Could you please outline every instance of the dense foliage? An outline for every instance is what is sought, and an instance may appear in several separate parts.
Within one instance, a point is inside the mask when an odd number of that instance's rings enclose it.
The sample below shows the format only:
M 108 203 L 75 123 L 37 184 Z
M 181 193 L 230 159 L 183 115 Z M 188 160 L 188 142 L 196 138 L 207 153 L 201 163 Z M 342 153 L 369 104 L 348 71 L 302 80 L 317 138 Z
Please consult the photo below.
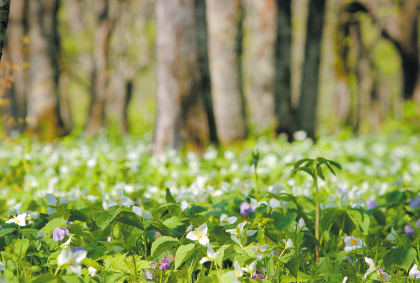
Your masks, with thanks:
M 0 147 L 0 282 L 267 282 L 360 282 L 374 280 L 397 282 L 420 278 L 419 264 L 420 202 L 418 191 L 420 184 L 420 137 L 383 136 L 372 138 L 364 136 L 342 140 L 333 137 L 321 138 L 316 145 L 298 134 L 298 140 L 291 144 L 281 139 L 271 140 L 260 138 L 257 142 L 249 141 L 243 146 L 220 150 L 210 147 L 202 157 L 190 152 L 184 156 L 171 149 L 156 157 L 149 154 L 152 146 L 148 139 L 111 141 L 104 135 L 93 141 L 68 138 L 57 144 L 42 144 L 23 139 L 18 141 L 4 141 Z M 318 199 L 320 204 L 318 226 L 316 209 Z

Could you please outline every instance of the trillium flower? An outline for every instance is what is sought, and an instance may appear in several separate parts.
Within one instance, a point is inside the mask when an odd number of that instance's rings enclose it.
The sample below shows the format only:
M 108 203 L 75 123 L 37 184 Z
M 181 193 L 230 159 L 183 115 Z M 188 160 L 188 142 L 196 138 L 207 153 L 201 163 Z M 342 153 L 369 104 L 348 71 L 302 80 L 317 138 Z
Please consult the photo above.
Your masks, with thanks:
M 62 250 L 57 259 L 58 265 L 60 266 L 67 265 L 73 273 L 74 273 L 80 276 L 82 268 L 80 264 L 86 258 L 87 252 L 85 251 L 78 251 L 74 253 L 69 249 L 64 249 L 66 250 Z
M 66 234 L 70 234 L 69 230 L 66 228 L 60 227 L 56 227 L 53 231 L 53 241 L 62 241 L 65 237 Z
M 358 248 L 358 249 L 362 249 L 362 246 L 366 246 L 366 244 L 361 240 L 353 236 L 345 236 L 347 237 L 343 237 L 342 242 L 345 244 L 344 249 L 345 252 L 349 252 Z
M 132 212 L 139 216 L 145 218 L 143 219 L 148 220 L 152 218 L 152 214 L 151 213 L 147 211 L 143 211 L 143 209 L 137 206 L 133 206 L 132 208 Z
M 0 261 L 0 272 L 3 271 L 5 271 L 5 264 L 4 263 Z
M 26 219 L 27 215 L 28 214 L 24 213 L 17 215 L 16 217 L 12 218 L 5 222 L 8 223 L 15 223 L 20 226 L 26 226 L 25 217 Z
M 220 254 L 220 252 L 215 252 L 211 246 L 209 245 L 207 248 L 207 256 L 202 258 L 199 263 L 202 264 L 206 262 L 213 261 L 217 260 L 216 259 Z
M 45 196 L 48 201 L 49 205 L 55 207 L 57 206 L 57 200 L 55 196 L 53 194 L 47 193 L 46 196 Z M 59 203 L 60 205 L 67 204 L 68 202 L 68 198 L 66 197 L 60 197 L 60 201 Z
M 289 248 L 294 246 L 293 241 L 290 239 L 287 240 L 287 241 L 284 239 L 282 240 L 283 242 L 286 246 L 286 248 Z
M 208 227 L 207 226 L 205 222 L 204 224 L 199 227 L 198 227 L 196 231 L 192 231 L 187 234 L 186 238 L 191 240 L 194 241 L 198 240 L 201 245 L 208 246 L 209 244 L 209 239 L 207 236 Z
M 254 275 L 256 270 L 257 260 L 255 260 L 255 261 L 245 267 L 242 268 L 241 267 L 242 271 L 250 273 L 250 276 L 253 276 Z
M 129 207 L 135 203 L 129 198 L 124 196 L 122 191 L 123 190 L 119 189 L 117 195 L 117 197 L 113 198 L 111 198 L 108 204 L 108 207 L 114 207 L 112 206 L 122 205 L 128 207 Z
M 393 227 L 391 229 L 391 233 L 385 238 L 389 241 L 393 241 L 397 239 L 398 238 L 398 234 L 395 231 Z
M 378 278 L 381 282 L 390 281 L 391 277 L 388 273 L 382 271 L 382 269 L 378 269 Z
M 304 219 L 302 218 L 300 218 L 297 226 L 293 227 L 293 231 L 297 231 L 297 230 L 301 231 L 305 231 L 310 230 L 304 226 L 306 225 Z
M 245 224 L 246 226 L 246 221 L 243 222 L 239 224 L 238 224 L 237 228 L 233 229 L 229 229 L 225 231 L 229 233 L 232 235 L 241 235 L 244 229 Z
M 345 278 L 344 276 L 342 283 L 346 283 L 346 282 L 348 278 L 347 275 Z
M 226 219 L 226 222 L 230 224 L 234 224 L 237 220 L 237 217 L 234 216 L 228 217 L 227 214 L 222 214 L 220 218 L 221 226 L 225 225 L 227 223 L 223 223 Z
M 68 248 L 71 242 L 72 237 L 69 237 L 69 239 L 67 241 L 60 245 L 60 248 L 64 249 Z
M 265 245 L 257 246 L 252 247 L 252 249 L 256 254 L 257 259 L 259 262 L 263 258 L 263 254 L 261 253 L 265 252 L 268 246 L 267 244 L 263 244 Z
M 367 257 L 365 257 L 365 261 L 369 266 L 369 267 L 364 276 L 363 275 L 363 280 L 365 280 L 366 282 L 367 278 L 365 277 L 371 273 L 376 270 L 375 264 L 374 263 L 372 259 Z
M 353 198 L 351 199 L 350 204 L 351 207 L 354 208 L 358 206 L 362 207 L 363 208 L 365 204 L 364 203 L 360 198 L 360 194 L 358 189 L 357 188 L 354 192 Z
M 250 198 L 251 202 L 251 207 L 254 211 L 263 204 L 265 204 L 267 207 L 268 205 L 269 204 L 265 201 L 258 202 L 256 199 Z
M 91 266 L 89 267 L 88 268 L 88 269 L 90 276 L 94 277 L 95 276 L 96 276 L 97 269 Z
M 189 203 L 187 201 L 183 200 L 181 203 L 181 210 L 184 211 L 185 210 L 189 207 Z
M 241 277 L 243 276 L 243 272 L 242 269 L 239 264 L 237 260 L 235 260 L 234 265 L 234 269 L 233 271 L 229 271 L 228 273 L 232 273 L 236 275 L 237 277 Z
M 417 280 L 415 279 L 420 279 L 420 271 L 416 268 L 418 268 L 417 265 L 418 264 L 414 264 L 412 268 L 410 269 L 409 273 L 409 277 L 412 279 Z
M 191 221 L 190 224 L 187 229 L 186 232 L 189 232 L 193 230 L 193 226 Z

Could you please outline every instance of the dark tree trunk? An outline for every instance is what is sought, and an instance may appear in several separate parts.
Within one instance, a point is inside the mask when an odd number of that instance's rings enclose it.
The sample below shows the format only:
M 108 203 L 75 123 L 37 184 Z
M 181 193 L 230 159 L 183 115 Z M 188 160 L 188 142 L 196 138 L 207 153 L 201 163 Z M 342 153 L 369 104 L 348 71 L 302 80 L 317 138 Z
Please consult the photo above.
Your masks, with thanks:
M 24 38 L 27 34 L 27 18 L 28 0 L 14 0 L 10 6 L 10 12 L 8 28 L 4 50 L 4 55 L 3 62 L 10 64 L 7 69 L 13 79 L 10 88 L 4 88 L 4 97 L 10 102 L 2 108 L 2 112 L 7 115 L 9 122 L 5 123 L 5 130 L 9 135 L 12 131 L 16 131 L 21 134 L 25 128 L 26 108 L 27 76 L 28 70 L 25 63 L 28 61 L 28 49 L 24 41 Z
M 98 19 L 98 26 L 95 35 L 94 52 L 93 57 L 94 65 L 91 80 L 91 100 L 88 120 L 86 128 L 86 133 L 89 135 L 94 135 L 98 134 L 100 129 L 104 127 L 105 117 L 105 107 L 108 94 L 107 90 L 109 78 L 108 76 L 109 60 L 108 56 L 109 42 L 114 23 L 112 19 L 109 16 L 109 0 L 96 0 L 95 4 L 96 12 Z
M 4 0 L 0 2 L 0 61 L 1 59 L 2 53 L 6 38 L 6 34 L 9 18 L 10 8 L 11 4 L 11 0 Z
M 31 82 L 27 100 L 27 111 L 28 117 L 27 130 L 36 134 L 45 139 L 50 139 L 67 134 L 66 133 L 60 113 L 59 98 L 59 86 L 60 70 L 59 66 L 60 58 L 60 47 L 58 31 L 58 23 L 57 19 L 59 7 L 59 0 L 29 0 L 29 23 L 30 53 L 30 66 Z
M 318 95 L 319 71 L 321 52 L 322 35 L 324 23 L 325 0 L 310 0 L 309 5 L 309 12 L 307 26 L 307 32 L 305 48 L 305 59 L 303 69 L 302 86 L 297 115 L 298 129 L 306 131 L 308 137 L 315 139 L 316 114 Z
M 275 111 L 274 86 L 275 68 L 274 58 L 277 24 L 278 23 L 277 16 L 276 1 L 272 0 L 261 0 L 259 1 L 251 0 L 244 1 L 245 13 L 245 24 L 248 35 L 246 39 L 245 48 L 249 48 L 248 53 L 245 49 L 245 54 L 248 54 L 248 60 L 252 65 L 249 71 L 249 87 L 245 93 L 248 107 L 250 111 L 250 122 L 256 126 L 255 130 L 258 135 L 269 130 L 273 132 L 276 124 Z M 288 1 L 279 1 L 283 3 Z
M 276 134 L 287 133 L 290 141 L 291 140 L 296 129 L 295 121 L 291 101 L 291 48 L 292 40 L 291 35 L 292 31 L 291 20 L 291 0 L 277 0 L 277 36 L 275 48 L 275 81 L 274 85 L 275 97 L 275 110 L 277 121 Z
M 206 12 L 208 24 L 209 56 L 211 78 L 212 96 L 218 137 L 221 144 L 227 144 L 235 140 L 242 140 L 246 138 L 247 133 L 245 120 L 244 101 L 242 90 L 241 62 L 242 8 L 240 0 L 213 0 L 206 2 Z
M 195 0 L 175 0 L 171 1 L 156 0 L 156 55 L 157 61 L 156 65 L 157 87 L 157 115 L 155 127 L 154 153 L 162 152 L 165 147 L 177 148 L 181 145 L 191 146 L 198 150 L 203 151 L 210 135 L 209 126 L 209 119 L 206 111 L 205 96 L 207 92 L 203 71 L 200 67 L 200 46 L 204 42 L 198 39 L 198 29 L 196 21 L 197 9 L 202 7 L 202 3 L 197 4 Z

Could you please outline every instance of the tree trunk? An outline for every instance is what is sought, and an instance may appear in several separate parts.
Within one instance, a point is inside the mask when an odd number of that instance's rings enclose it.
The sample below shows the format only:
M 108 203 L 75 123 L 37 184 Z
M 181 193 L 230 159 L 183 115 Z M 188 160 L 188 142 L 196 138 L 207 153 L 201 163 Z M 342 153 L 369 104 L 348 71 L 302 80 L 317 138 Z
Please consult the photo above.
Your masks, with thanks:
M 60 70 L 59 66 L 60 58 L 60 53 L 57 16 L 59 8 L 59 0 L 31 0 L 29 3 L 29 16 L 30 58 L 30 66 L 31 82 L 27 100 L 28 125 L 27 130 L 36 134 L 43 139 L 50 139 L 66 134 L 60 114 L 59 107 L 59 86 Z
M 105 117 L 105 107 L 108 94 L 107 91 L 109 77 L 108 76 L 108 70 L 109 66 L 108 53 L 110 36 L 114 25 L 113 21 L 109 16 L 109 0 L 96 0 L 95 6 L 99 24 L 95 34 L 94 53 L 93 60 L 94 58 L 94 66 L 91 81 L 91 100 L 88 120 L 86 128 L 87 135 L 94 135 L 98 134 L 100 129 L 104 127 Z
M 322 37 L 324 22 L 325 0 L 310 0 L 309 5 L 309 12 L 307 26 L 307 34 L 305 48 L 305 59 L 303 68 L 302 87 L 297 116 L 298 129 L 306 131 L 308 137 L 315 139 L 316 114 L 318 93 L 319 71 L 321 52 Z
M 10 122 L 5 124 L 6 131 L 9 135 L 12 131 L 16 131 L 22 133 L 25 127 L 26 109 L 27 74 L 26 61 L 27 63 L 27 46 L 25 45 L 24 38 L 27 34 L 27 21 L 26 23 L 28 5 L 27 0 L 14 0 L 10 6 L 10 12 L 8 28 L 4 50 L 5 52 L 3 62 L 6 62 L 10 64 L 9 69 L 12 80 L 13 80 L 9 88 L 5 89 L 4 96 L 10 102 L 2 108 L 3 113 L 7 113 L 8 119 L 11 119 Z
M 6 38 L 6 34 L 9 18 L 10 8 L 11 4 L 11 0 L 4 0 L 0 2 L 0 61 L 1 59 L 2 53 Z
M 256 126 L 256 133 L 260 134 L 268 129 L 274 130 L 276 120 L 275 115 L 274 82 L 275 72 L 274 55 L 276 36 L 277 19 L 276 4 L 275 0 L 261 0 L 259 1 L 251 0 L 244 1 L 245 13 L 245 23 L 248 36 L 244 45 L 250 49 L 249 54 L 249 61 L 253 63 L 250 72 L 249 90 L 245 92 L 250 113 L 250 122 Z M 291 2 L 289 1 L 278 1 L 281 2 Z
M 247 133 L 246 128 L 241 77 L 241 40 L 242 32 L 241 28 L 242 22 L 242 8 L 240 0 L 214 0 L 206 2 L 209 37 L 209 56 L 211 79 L 212 94 L 218 138 L 222 144 L 227 144 L 234 140 L 242 140 L 246 138 Z
M 288 134 L 289 141 L 291 141 L 296 128 L 293 110 L 291 100 L 291 49 L 292 39 L 291 35 L 292 31 L 291 18 L 291 0 L 277 0 L 277 36 L 275 48 L 275 82 L 274 86 L 276 107 L 275 108 L 277 123 L 276 134 L 284 133 Z
M 166 147 L 178 148 L 182 143 L 203 151 L 209 138 L 209 126 L 205 102 L 206 87 L 203 83 L 203 76 L 199 61 L 199 45 L 197 26 L 196 20 L 197 8 L 195 0 L 156 0 L 156 47 L 157 105 L 157 114 L 155 130 L 154 153 L 162 152 Z

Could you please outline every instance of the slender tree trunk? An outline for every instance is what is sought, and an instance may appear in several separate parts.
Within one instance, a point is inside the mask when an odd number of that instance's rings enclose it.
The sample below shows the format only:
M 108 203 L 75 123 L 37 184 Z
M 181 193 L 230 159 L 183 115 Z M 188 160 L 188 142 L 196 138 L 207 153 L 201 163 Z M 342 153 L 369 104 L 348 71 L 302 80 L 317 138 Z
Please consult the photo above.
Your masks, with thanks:
M 291 101 L 291 49 L 292 39 L 291 35 L 292 31 L 291 18 L 291 0 L 277 0 L 277 36 L 275 48 L 275 81 L 274 88 L 275 94 L 277 126 L 276 131 L 277 134 L 283 133 L 287 133 L 290 141 L 292 140 L 296 127 Z
M 24 42 L 24 38 L 27 34 L 27 11 L 28 5 L 27 0 L 14 0 L 10 6 L 10 12 L 7 36 L 4 50 L 5 52 L 3 62 L 8 62 L 10 65 L 10 73 L 12 80 L 10 87 L 5 89 L 4 96 L 10 102 L 2 108 L 3 113 L 7 113 L 8 119 L 12 119 L 10 123 L 5 124 L 6 131 L 9 135 L 12 131 L 16 131 L 22 133 L 25 127 L 26 109 L 27 75 L 26 61 L 28 60 L 27 47 Z
M 86 128 L 87 135 L 93 135 L 98 134 L 100 129 L 104 126 L 105 118 L 105 107 L 108 94 L 107 90 L 109 78 L 108 75 L 109 62 L 108 57 L 108 53 L 110 36 L 113 28 L 113 21 L 109 16 L 109 0 L 96 0 L 95 6 L 99 24 L 95 34 L 94 53 L 94 66 L 91 81 L 92 85 L 91 92 L 91 101 L 88 120 Z
M 321 45 L 324 22 L 325 0 L 310 0 L 309 5 L 309 12 L 307 26 L 307 35 L 305 47 L 305 59 L 303 68 L 302 87 L 297 116 L 298 128 L 305 131 L 310 138 L 315 139 L 316 114 L 318 95 L 319 71 L 321 52 Z
M 197 6 L 195 0 L 156 0 L 156 55 L 157 61 L 156 65 L 157 87 L 157 115 L 155 127 L 154 153 L 162 152 L 165 147 L 177 148 L 182 144 L 194 147 L 199 150 L 203 150 L 209 138 L 209 126 L 204 96 L 206 92 L 199 63 L 199 44 L 196 21 Z
M 59 64 L 60 58 L 60 53 L 57 16 L 59 8 L 59 0 L 29 0 L 29 16 L 30 58 L 30 66 L 31 82 L 27 100 L 28 125 L 27 130 L 36 134 L 45 139 L 49 139 L 66 134 L 60 114 L 59 99 L 59 85 L 60 71 Z
M 1 59 L 2 53 L 6 38 L 6 34 L 9 18 L 11 0 L 4 0 L 0 2 L 0 61 Z
M 274 53 L 276 37 L 277 22 L 276 1 L 272 0 L 261 0 L 259 1 L 251 0 L 244 1 L 245 13 L 245 23 L 248 34 L 245 47 L 249 47 L 250 51 L 244 53 L 249 53 L 249 60 L 253 64 L 249 71 L 250 75 L 249 89 L 245 92 L 250 113 L 250 120 L 256 127 L 256 133 L 259 134 L 269 129 L 274 130 L 276 120 L 275 115 L 274 82 L 275 72 Z M 291 2 L 289 1 L 278 1 L 281 2 Z
M 241 62 L 242 8 L 240 0 L 213 0 L 206 2 L 208 26 L 209 32 L 209 54 L 212 94 L 218 138 L 222 144 L 227 144 L 234 140 L 242 140 L 246 138 L 247 133 L 246 128 L 241 77 Z

